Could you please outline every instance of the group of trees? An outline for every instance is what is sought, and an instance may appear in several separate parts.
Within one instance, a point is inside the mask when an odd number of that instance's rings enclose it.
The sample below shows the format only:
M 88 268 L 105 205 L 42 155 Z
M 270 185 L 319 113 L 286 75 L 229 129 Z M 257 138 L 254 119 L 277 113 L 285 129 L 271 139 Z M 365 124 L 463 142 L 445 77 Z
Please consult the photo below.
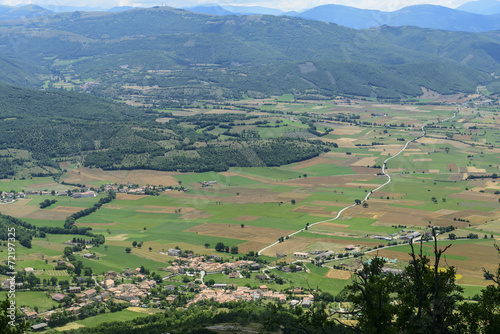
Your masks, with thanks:
M 39 203 L 39 205 L 41 209 L 46 208 L 57 202 L 57 200 L 53 199 L 52 200 L 48 199 L 45 199 L 45 200 Z
M 224 252 L 234 254 L 238 254 L 239 248 L 238 250 L 238 246 L 233 246 L 231 247 L 227 245 L 223 245 L 225 244 L 221 242 L 218 242 L 215 247 L 215 250 L 218 252 Z
M 64 228 L 69 229 L 73 226 L 76 220 L 85 216 L 87 216 L 96 211 L 100 208 L 105 204 L 110 202 L 114 199 L 116 198 L 116 193 L 112 190 L 110 190 L 107 196 L 102 198 L 96 203 L 91 207 L 77 212 L 66 218 L 66 220 L 64 224 Z
M 492 278 L 497 285 L 489 287 L 482 292 L 478 303 L 463 302 L 463 289 L 455 283 L 456 270 L 454 267 L 442 268 L 442 256 L 450 246 L 440 247 L 435 240 L 433 248 L 433 261 L 423 253 L 421 244 L 418 252 L 411 243 L 411 260 L 402 274 L 384 274 L 383 269 L 385 262 L 384 258 L 376 257 L 364 263 L 362 269 L 355 274 L 353 283 L 346 288 L 346 299 L 352 303 L 352 308 L 346 312 L 338 312 L 343 315 L 350 315 L 359 322 L 351 328 L 354 332 L 367 334 L 374 333 L 498 333 L 500 329 L 500 289 L 498 285 L 500 277 L 500 269 Z

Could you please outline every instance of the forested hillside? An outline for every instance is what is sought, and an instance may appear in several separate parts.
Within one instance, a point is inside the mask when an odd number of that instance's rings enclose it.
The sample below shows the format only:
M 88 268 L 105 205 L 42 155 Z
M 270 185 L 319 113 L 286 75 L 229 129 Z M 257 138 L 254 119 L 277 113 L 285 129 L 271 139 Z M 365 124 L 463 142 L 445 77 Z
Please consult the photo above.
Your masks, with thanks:
M 397 28 L 386 27 L 368 30 L 355 30 L 328 23 L 283 16 L 258 15 L 248 16 L 218 16 L 199 14 L 168 7 L 160 7 L 111 13 L 97 12 L 60 13 L 47 16 L 43 21 L 29 20 L 1 23 L 0 56 L 26 63 L 38 64 L 42 67 L 29 70 L 29 78 L 9 82 L 25 85 L 41 80 L 47 84 L 71 81 L 79 88 L 85 81 L 96 81 L 100 85 L 93 87 L 92 92 L 101 96 L 116 97 L 125 93 L 125 86 L 156 87 L 155 95 L 167 99 L 240 98 L 244 96 L 267 96 L 292 92 L 299 95 L 314 94 L 330 97 L 340 94 L 371 96 L 382 98 L 402 98 L 421 95 L 421 86 L 445 94 L 461 92 L 472 93 L 478 84 L 488 84 L 492 79 L 491 74 L 500 70 L 500 60 L 497 55 L 500 48 L 500 36 L 495 33 L 474 34 L 407 27 Z
M 297 139 L 261 139 L 257 137 L 242 138 L 240 134 L 232 134 L 233 139 L 219 140 L 220 136 L 205 132 L 197 132 L 191 127 L 224 126 L 228 134 L 236 121 L 252 120 L 256 116 L 236 115 L 222 115 L 178 117 L 167 123 L 153 122 L 158 117 L 152 110 L 135 108 L 95 97 L 91 95 L 60 91 L 37 91 L 0 84 L 0 163 L 2 167 L 2 177 L 44 175 L 57 175 L 59 168 L 57 161 L 69 159 L 87 166 L 101 167 L 107 169 L 122 169 L 145 168 L 170 171 L 225 171 L 231 166 L 249 167 L 254 166 L 277 166 L 314 157 L 328 149 L 322 144 L 316 144 Z

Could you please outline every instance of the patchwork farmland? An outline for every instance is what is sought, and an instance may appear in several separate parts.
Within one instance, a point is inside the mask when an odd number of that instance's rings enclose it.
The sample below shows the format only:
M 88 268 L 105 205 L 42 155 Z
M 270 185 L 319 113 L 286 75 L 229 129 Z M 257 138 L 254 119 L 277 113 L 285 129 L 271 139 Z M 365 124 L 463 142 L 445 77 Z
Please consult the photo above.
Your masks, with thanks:
M 369 258 L 377 254 L 387 258 L 393 268 L 402 268 L 408 260 L 409 246 L 403 243 L 405 234 L 417 232 L 423 235 L 434 227 L 455 227 L 438 235 L 439 245 L 453 244 L 445 255 L 447 265 L 457 267 L 457 284 L 479 289 L 487 285 L 481 269 L 494 270 L 499 263 L 493 245 L 500 236 L 499 184 L 497 178 L 500 149 L 497 144 L 488 145 L 481 139 L 494 137 L 498 130 L 498 116 L 490 126 L 497 109 L 483 109 L 480 115 L 473 108 L 461 107 L 456 119 L 440 122 L 457 112 L 457 106 L 403 105 L 380 104 L 360 100 L 299 103 L 277 102 L 258 112 L 280 126 L 288 124 L 282 131 L 257 128 L 266 136 L 284 136 L 302 131 L 301 114 L 313 119 L 319 131 L 332 128 L 328 134 L 313 139 L 335 144 L 330 151 L 311 159 L 278 167 L 233 167 L 224 172 L 188 173 L 135 170 L 108 171 L 71 164 L 61 179 L 67 184 L 81 184 L 98 189 L 108 185 L 135 187 L 156 186 L 167 187 L 156 196 L 119 189 L 116 198 L 93 213 L 78 219 L 74 226 L 92 228 L 92 233 L 105 235 L 106 243 L 75 255 L 96 274 L 143 266 L 152 271 L 166 270 L 175 259 L 166 252 L 173 248 L 233 260 L 258 251 L 280 240 L 275 246 L 265 249 L 260 256 L 268 263 L 261 269 L 284 278 L 284 287 L 312 285 L 336 295 L 349 281 L 351 274 L 361 263 L 353 254 Z M 56 203 L 45 209 L 38 208 L 43 196 L 31 195 L 0 207 L 2 213 L 17 217 L 37 226 L 62 227 L 67 216 L 93 205 L 106 194 L 93 198 L 58 197 Z M 19 248 L 18 261 L 20 267 L 33 267 L 41 278 L 70 278 L 67 272 L 54 270 L 55 262 L 61 259 L 66 242 L 75 236 L 47 234 L 44 238 L 34 238 L 31 249 Z M 34 178 L 28 181 L 4 180 L 0 184 L 3 190 L 43 189 L 48 191 L 61 189 L 61 184 L 46 178 Z M 224 273 L 210 275 L 216 283 L 257 284 L 255 272 L 248 278 L 230 278 Z M 386 159 L 398 153 L 407 142 L 414 139 L 401 154 L 386 163 L 386 171 L 391 177 L 391 182 L 379 190 L 373 191 L 388 181 L 381 168 Z M 299 264 L 304 270 L 297 272 L 283 272 L 276 269 L 277 264 L 286 265 Z M 214 250 L 218 243 L 238 248 L 237 254 L 223 253 Z M 296 262 L 295 252 L 311 253 L 310 259 Z M 348 123 L 336 120 L 341 113 L 357 121 Z M 333 251 L 334 257 L 316 259 L 316 254 Z M 267 112 L 276 110 L 290 112 L 283 117 Z M 331 221 L 341 209 L 359 203 L 344 211 L 337 220 Z M 423 125 L 429 125 L 425 136 L 420 138 Z M 94 253 L 96 258 L 84 258 L 86 252 Z M 431 246 L 424 243 L 424 251 L 430 254 Z M 206 111 L 194 109 L 190 113 L 202 113 Z M 369 199 L 360 203 L 369 193 Z

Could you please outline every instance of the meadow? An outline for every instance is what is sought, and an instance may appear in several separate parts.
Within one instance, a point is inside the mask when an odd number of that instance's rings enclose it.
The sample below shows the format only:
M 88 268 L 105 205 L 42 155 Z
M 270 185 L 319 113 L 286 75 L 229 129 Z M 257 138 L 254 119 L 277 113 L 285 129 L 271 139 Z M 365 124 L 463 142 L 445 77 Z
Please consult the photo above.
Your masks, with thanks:
M 185 173 L 138 170 L 134 171 L 106 171 L 70 165 L 62 179 L 68 183 L 85 182 L 88 186 L 133 181 L 139 184 L 183 186 L 187 191 L 166 191 L 157 196 L 120 195 L 94 213 L 78 220 L 76 226 L 92 227 L 94 233 L 105 234 L 106 244 L 89 250 L 97 255 L 96 259 L 77 258 L 96 273 L 142 266 L 154 271 L 168 266 L 173 258 L 160 253 L 176 246 L 196 253 L 234 258 L 250 251 L 256 252 L 284 237 L 309 225 L 321 222 L 262 252 L 269 262 L 284 261 L 276 257 L 276 253 L 286 253 L 285 262 L 292 262 L 294 252 L 328 250 L 344 254 L 346 245 L 354 245 L 364 252 L 389 242 L 374 237 L 395 237 L 394 241 L 407 231 L 428 231 L 430 226 L 455 226 L 455 235 L 465 237 L 471 233 L 480 235 L 478 240 L 445 241 L 456 245 L 449 250 L 447 262 L 458 267 L 459 281 L 471 295 L 488 283 L 483 279 L 478 259 L 485 259 L 484 266 L 493 270 L 498 262 L 492 244 L 500 235 L 499 185 L 497 179 L 477 176 L 498 173 L 500 148 L 486 145 L 494 139 L 498 131 L 497 109 L 481 110 L 481 117 L 471 109 L 463 108 L 454 120 L 438 123 L 440 119 L 451 117 L 456 110 L 455 106 L 409 105 L 392 105 L 359 100 L 297 103 L 288 96 L 283 96 L 273 103 L 261 104 L 260 116 L 289 125 L 280 129 L 304 129 L 305 124 L 298 120 L 305 115 L 314 121 L 318 129 L 333 128 L 329 134 L 313 139 L 336 144 L 331 150 L 311 159 L 278 167 L 233 167 L 225 172 Z M 57 198 L 57 203 L 43 210 L 37 207 L 43 197 L 31 195 L 10 206 L 2 205 L 0 211 L 19 217 L 38 226 L 62 226 L 67 215 L 92 205 L 100 198 L 85 199 Z M 71 235 L 47 235 L 45 239 L 35 238 L 31 249 L 18 248 L 19 268 L 31 267 L 50 273 Z M 322 268 L 306 263 L 307 273 L 286 273 L 270 270 L 286 279 L 288 286 L 316 286 L 336 294 L 349 281 L 332 278 L 327 273 L 335 262 L 325 262 Z M 45 189 L 60 189 L 61 185 L 48 178 L 33 178 L 28 180 L 3 180 L 0 190 Z M 407 150 L 387 163 L 387 169 L 392 178 L 391 182 L 380 190 L 372 191 L 388 180 L 379 174 L 384 160 L 400 151 L 406 142 L 414 139 Z M 408 246 L 397 246 L 381 250 L 379 254 L 403 262 L 407 260 Z M 240 248 L 237 255 L 217 253 L 213 247 L 219 242 Z M 285 136 L 285 132 L 271 128 L 254 128 L 267 137 Z M 338 219 L 330 221 L 342 209 L 369 195 L 366 205 L 357 205 L 345 211 Z M 425 137 L 419 138 L 422 124 L 439 124 L 429 129 Z M 353 115 L 360 122 L 344 122 L 337 119 L 341 115 Z M 230 282 L 224 274 L 211 276 L 219 283 Z M 241 284 L 257 284 L 256 279 L 241 279 Z M 241 105 L 256 105 L 252 99 L 235 103 Z M 201 184 L 205 181 L 216 181 L 207 187 Z M 131 247 L 134 241 L 141 243 L 141 247 Z M 188 113 L 202 113 L 207 111 L 200 109 Z M 133 248 L 129 255 L 124 251 L 127 247 Z M 438 236 L 445 240 L 449 233 Z

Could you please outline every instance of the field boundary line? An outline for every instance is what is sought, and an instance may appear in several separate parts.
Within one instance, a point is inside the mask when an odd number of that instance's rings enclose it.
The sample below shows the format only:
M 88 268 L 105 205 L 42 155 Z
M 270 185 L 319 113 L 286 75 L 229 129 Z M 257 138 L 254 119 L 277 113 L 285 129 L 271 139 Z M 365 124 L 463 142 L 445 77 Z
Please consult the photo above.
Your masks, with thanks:
M 392 159 L 398 156 L 407 149 L 410 143 L 417 141 L 417 140 L 426 136 L 426 132 L 425 127 L 428 125 L 423 125 L 421 128 L 422 134 L 416 138 L 411 140 L 407 141 L 403 148 L 396 154 L 384 160 L 382 167 L 382 174 L 388 178 L 386 182 L 375 189 L 369 192 L 363 200 L 358 203 L 355 203 L 344 208 L 340 210 L 334 218 L 329 219 L 316 222 L 309 225 L 301 229 L 286 236 L 288 238 L 306 230 L 310 227 L 321 223 L 333 221 L 337 219 L 341 216 L 343 212 L 353 207 L 361 204 L 367 201 L 372 194 L 374 192 L 379 190 L 391 182 L 391 176 L 385 171 L 387 162 Z M 257 252 L 260 256 L 262 252 L 280 243 L 280 241 L 277 241 L 267 246 Z M 452 117 L 450 117 L 440 122 L 444 122 L 450 120 L 456 117 L 459 113 L 459 109 L 457 108 Z

